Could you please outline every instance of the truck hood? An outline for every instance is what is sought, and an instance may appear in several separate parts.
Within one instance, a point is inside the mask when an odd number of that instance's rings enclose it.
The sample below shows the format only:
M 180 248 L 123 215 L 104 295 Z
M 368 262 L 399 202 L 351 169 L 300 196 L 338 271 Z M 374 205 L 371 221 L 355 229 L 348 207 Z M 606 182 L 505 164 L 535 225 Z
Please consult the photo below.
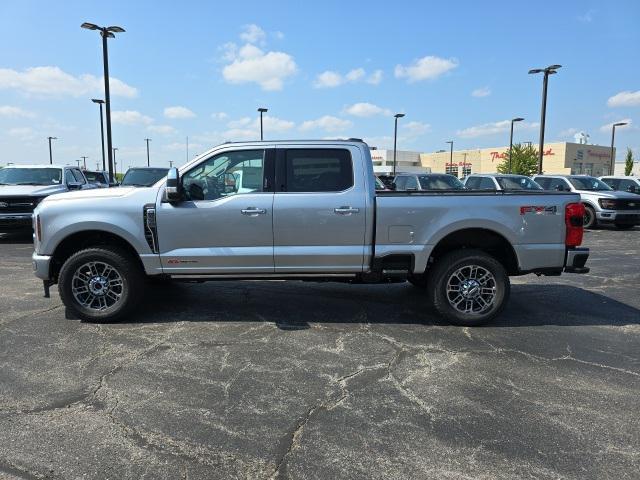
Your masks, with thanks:
M 637 199 L 638 195 L 627 192 L 619 191 L 598 191 L 580 190 L 576 190 L 576 193 L 584 194 L 589 195 L 600 198 L 623 199 Z
M 47 197 L 42 203 L 71 200 L 81 200 L 101 198 L 114 198 L 123 197 L 135 191 L 141 190 L 141 188 L 135 187 L 116 187 L 112 188 L 108 188 L 92 189 L 73 191 L 60 194 L 51 197 Z
M 0 185 L 0 196 L 29 196 L 40 197 L 67 191 L 65 186 L 57 184 L 59 185 Z

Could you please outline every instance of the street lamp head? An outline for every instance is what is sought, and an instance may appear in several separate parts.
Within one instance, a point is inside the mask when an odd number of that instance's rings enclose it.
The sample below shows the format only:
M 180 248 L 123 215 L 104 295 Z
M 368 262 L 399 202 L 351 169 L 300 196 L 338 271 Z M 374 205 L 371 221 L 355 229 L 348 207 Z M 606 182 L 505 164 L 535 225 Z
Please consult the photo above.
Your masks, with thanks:
M 103 104 L 105 103 L 104 100 L 100 99 L 92 99 L 92 102 L 98 104 Z
M 257 109 L 257 111 L 263 113 L 268 111 L 268 109 L 266 108 L 261 107 Z
M 102 36 L 106 36 L 108 38 L 115 38 L 115 35 L 111 32 L 104 30 L 103 30 L 101 34 Z
M 57 138 L 58 137 L 49 136 L 48 139 L 51 140 L 56 140 Z
M 562 65 L 556 64 L 552 65 L 551 65 L 546 68 L 548 70 L 556 70 L 562 67 Z
M 81 24 L 81 28 L 92 30 L 99 30 L 100 28 L 100 27 L 94 24 L 87 22 L 85 22 Z
M 449 144 L 453 144 L 455 142 L 451 141 L 446 141 L 445 143 Z
M 398 113 L 393 116 L 396 118 L 401 118 L 405 116 L 405 114 L 403 113 Z
M 512 119 L 512 122 L 517 122 L 522 121 L 525 119 L 521 117 L 517 117 L 517 118 Z
M 617 122 L 619 123 L 614 123 L 613 126 L 614 127 L 627 125 L 629 123 L 625 122 Z
M 538 68 L 536 69 L 532 69 L 527 72 L 530 74 L 535 74 L 540 73 L 544 71 L 543 69 Z
M 116 26 L 110 26 L 106 28 L 107 31 L 111 32 L 122 33 L 126 31 L 121 27 L 117 26 Z

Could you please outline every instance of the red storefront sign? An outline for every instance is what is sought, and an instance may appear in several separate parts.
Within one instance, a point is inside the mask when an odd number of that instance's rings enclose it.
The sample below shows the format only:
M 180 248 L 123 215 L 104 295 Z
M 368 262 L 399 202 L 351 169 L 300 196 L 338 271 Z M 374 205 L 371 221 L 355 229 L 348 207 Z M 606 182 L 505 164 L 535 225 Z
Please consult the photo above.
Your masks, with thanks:
M 496 151 L 490 153 L 492 162 L 497 159 L 504 159 L 508 158 L 508 153 L 506 152 L 501 153 Z M 551 148 L 548 149 L 543 151 L 543 156 L 555 155 Z

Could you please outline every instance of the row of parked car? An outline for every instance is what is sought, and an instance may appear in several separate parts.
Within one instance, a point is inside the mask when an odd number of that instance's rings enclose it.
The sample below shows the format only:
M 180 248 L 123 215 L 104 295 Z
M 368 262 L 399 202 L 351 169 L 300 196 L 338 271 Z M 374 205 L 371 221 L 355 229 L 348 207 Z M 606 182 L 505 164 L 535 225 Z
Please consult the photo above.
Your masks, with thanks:
M 30 228 L 32 224 L 32 213 L 35 208 L 45 197 L 55 194 L 75 190 L 79 190 L 125 186 L 134 187 L 150 186 L 166 176 L 168 168 L 150 167 L 133 167 L 128 169 L 121 182 L 109 183 L 107 173 L 103 171 L 97 171 L 85 170 L 72 166 L 40 165 L 11 165 L 0 169 L 0 232 L 24 228 Z
M 587 229 L 603 224 L 610 224 L 619 229 L 630 229 L 640 224 L 640 178 L 631 176 L 606 176 L 598 178 L 585 175 L 536 175 L 532 177 L 512 174 L 471 174 L 461 181 L 453 175 L 443 174 L 400 173 L 395 176 L 378 176 L 377 183 L 379 190 L 420 191 L 478 190 L 512 192 L 522 191 L 533 192 L 537 191 L 572 192 L 580 194 L 582 202 L 585 206 L 584 225 Z

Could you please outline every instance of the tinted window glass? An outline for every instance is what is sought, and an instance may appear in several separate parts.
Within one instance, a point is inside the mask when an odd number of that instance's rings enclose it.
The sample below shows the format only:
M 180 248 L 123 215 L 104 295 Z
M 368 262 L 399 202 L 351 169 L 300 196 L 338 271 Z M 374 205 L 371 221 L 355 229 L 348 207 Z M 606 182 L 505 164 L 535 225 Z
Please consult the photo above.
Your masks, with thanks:
M 423 190 L 459 190 L 465 188 L 463 184 L 455 177 L 450 175 L 430 175 L 418 177 Z
M 406 177 L 407 181 L 405 187 L 406 190 L 418 190 L 418 183 L 415 176 L 410 176 Z
M 70 169 L 66 169 L 68 170 L 65 170 L 65 180 L 67 184 L 74 183 L 78 182 L 77 181 L 75 178 L 75 177 Z
M 533 179 L 544 189 L 547 190 L 549 189 L 550 179 L 548 178 L 541 177 L 537 177 Z
M 322 192 L 343 191 L 353 186 L 353 173 L 351 156 L 348 150 L 336 149 L 292 149 L 286 151 L 286 192 Z
M 72 169 L 72 171 L 75 177 L 77 182 L 82 184 L 86 183 L 85 177 L 83 176 L 82 172 L 78 169 Z
M 620 180 L 611 178 L 603 178 L 602 181 L 615 190 L 618 189 L 618 186 L 620 182 Z
M 570 187 L 567 183 L 563 178 L 552 178 L 550 179 L 549 180 L 549 184 L 547 188 L 546 187 L 547 190 L 564 191 L 569 191 Z
M 97 172 L 85 171 L 84 174 L 88 181 L 92 183 L 101 183 L 106 184 L 108 183 L 104 174 L 99 172 Z
M 264 163 L 264 150 L 241 150 L 222 153 L 211 157 L 183 175 L 182 182 L 186 198 L 190 200 L 213 200 L 232 195 L 263 191 Z
M 496 189 L 495 185 L 493 181 L 490 177 L 481 177 L 481 178 L 478 189 L 485 189 L 494 190 Z
M 61 169 L 57 168 L 10 168 L 0 168 L 0 184 L 22 185 L 45 185 L 60 184 L 62 178 Z
M 623 179 L 619 181 L 619 186 L 616 188 L 619 190 L 626 191 L 632 187 L 637 190 L 640 189 L 640 185 L 638 185 L 635 181 L 631 180 Z
M 480 182 L 480 178 L 478 177 L 469 177 L 465 183 L 465 187 L 468 189 L 478 189 L 479 187 Z
M 599 191 L 607 191 L 612 189 L 608 185 L 601 181 L 596 178 L 588 176 L 582 177 L 569 177 L 569 180 L 574 187 L 578 190 Z
M 525 176 L 504 176 L 502 177 L 496 177 L 497 182 L 503 190 L 540 190 L 542 189 L 539 185 L 529 178 Z
M 395 189 L 398 190 L 405 190 L 406 185 L 407 177 L 401 176 L 397 176 L 394 181 Z
M 168 168 L 130 168 L 126 173 L 122 181 L 121 185 L 126 186 L 151 186 L 167 175 Z

